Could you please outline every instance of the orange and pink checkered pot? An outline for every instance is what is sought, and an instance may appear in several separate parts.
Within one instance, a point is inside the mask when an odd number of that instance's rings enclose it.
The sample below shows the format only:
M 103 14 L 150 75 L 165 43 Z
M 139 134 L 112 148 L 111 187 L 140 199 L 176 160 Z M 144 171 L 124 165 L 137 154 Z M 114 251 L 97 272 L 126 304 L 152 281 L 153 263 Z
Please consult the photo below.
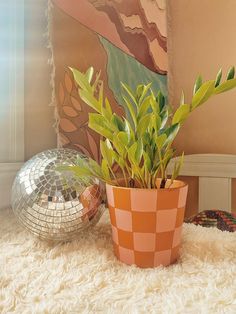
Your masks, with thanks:
M 112 228 L 112 235 L 115 254 L 119 260 L 129 265 L 134 264 L 142 268 L 155 267 L 161 265 L 167 266 L 173 263 L 178 259 L 181 240 L 181 235 L 185 209 L 188 187 L 184 182 L 176 180 L 170 188 L 160 189 L 150 189 L 128 188 L 113 186 L 106 183 L 106 188 L 110 217 Z

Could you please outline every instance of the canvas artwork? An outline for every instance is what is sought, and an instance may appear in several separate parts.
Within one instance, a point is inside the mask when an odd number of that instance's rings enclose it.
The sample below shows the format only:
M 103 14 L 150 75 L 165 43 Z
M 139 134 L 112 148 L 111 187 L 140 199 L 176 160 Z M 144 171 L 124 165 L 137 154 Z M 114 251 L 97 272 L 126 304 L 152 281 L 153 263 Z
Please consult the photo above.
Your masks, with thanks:
M 101 71 L 101 78 L 104 82 L 105 93 L 111 102 L 113 110 L 119 113 L 124 113 L 120 82 L 124 82 L 134 88 L 140 83 L 153 83 L 153 89 L 161 89 L 164 95 L 167 95 L 167 71 L 168 67 L 167 50 L 167 39 L 166 6 L 165 0 L 53 0 L 51 10 L 51 40 L 55 71 L 55 91 L 58 120 L 58 145 L 64 147 L 75 148 L 98 161 L 100 157 L 99 148 L 99 136 L 88 128 L 88 114 L 91 109 L 80 99 L 70 71 L 67 67 L 73 67 L 85 72 L 92 65 L 96 71 Z

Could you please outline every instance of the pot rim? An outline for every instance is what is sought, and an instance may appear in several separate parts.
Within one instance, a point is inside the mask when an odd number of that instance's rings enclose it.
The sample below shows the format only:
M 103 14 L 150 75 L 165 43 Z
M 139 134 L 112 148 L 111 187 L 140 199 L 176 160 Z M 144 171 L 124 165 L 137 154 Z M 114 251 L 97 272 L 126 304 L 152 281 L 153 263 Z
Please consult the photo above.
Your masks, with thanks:
M 106 182 L 106 186 L 114 187 L 119 189 L 132 190 L 149 191 L 159 191 L 174 190 L 186 187 L 187 185 L 188 187 L 188 183 L 184 182 L 186 181 L 178 180 L 174 180 L 174 182 L 179 182 L 183 185 L 176 187 L 160 188 L 153 189 L 147 188 L 137 188 L 125 187 L 114 185 L 107 183 Z M 170 180 L 169 178 L 168 180 Z

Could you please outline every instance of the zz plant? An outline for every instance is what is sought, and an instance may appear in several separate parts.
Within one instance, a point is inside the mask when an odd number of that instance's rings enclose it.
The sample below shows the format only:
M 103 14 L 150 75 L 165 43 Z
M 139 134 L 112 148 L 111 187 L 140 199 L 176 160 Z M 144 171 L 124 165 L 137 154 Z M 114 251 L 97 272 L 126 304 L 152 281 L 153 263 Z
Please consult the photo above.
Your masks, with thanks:
M 218 72 L 216 79 L 203 82 L 201 76 L 197 78 L 194 85 L 192 98 L 190 102 L 185 101 L 183 92 L 178 106 L 175 112 L 167 102 L 161 91 L 153 91 L 151 87 L 151 83 L 147 85 L 138 85 L 135 91 L 122 82 L 123 96 L 127 117 L 119 116 L 112 111 L 110 103 L 103 91 L 103 83 L 100 79 L 100 73 L 94 73 L 94 69 L 90 67 L 85 74 L 76 69 L 70 68 L 73 74 L 75 80 L 78 85 L 78 92 L 82 100 L 96 112 L 89 113 L 89 127 L 101 135 L 100 146 L 102 157 L 101 165 L 90 158 L 87 162 L 83 159 L 78 159 L 77 166 L 63 167 L 64 170 L 72 170 L 75 175 L 89 177 L 96 177 L 101 180 L 114 185 L 121 185 L 127 187 L 136 187 L 152 189 L 156 187 L 157 178 L 161 178 L 159 188 L 165 188 L 167 180 L 167 167 L 172 158 L 175 157 L 175 150 L 173 147 L 173 142 L 181 127 L 184 122 L 193 111 L 208 100 L 211 96 L 225 92 L 236 87 L 235 69 L 232 66 L 229 70 L 225 81 L 221 83 L 222 75 L 222 69 Z M 171 178 L 171 183 L 177 177 L 183 162 L 184 153 L 175 163 L 173 172 Z

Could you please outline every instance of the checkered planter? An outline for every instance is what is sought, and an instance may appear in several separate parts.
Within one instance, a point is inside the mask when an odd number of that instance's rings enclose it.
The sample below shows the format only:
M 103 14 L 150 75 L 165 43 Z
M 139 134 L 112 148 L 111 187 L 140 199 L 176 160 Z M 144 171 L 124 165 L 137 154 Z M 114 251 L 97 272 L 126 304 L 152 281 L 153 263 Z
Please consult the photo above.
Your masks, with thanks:
M 181 234 L 186 202 L 188 186 L 184 183 L 180 181 L 175 181 L 175 187 L 163 189 L 145 189 L 127 188 L 112 186 L 107 184 L 106 188 L 110 217 L 112 228 L 112 235 L 115 254 L 119 260 L 129 265 L 134 264 L 143 268 L 161 265 L 167 266 L 173 263 L 177 260 L 181 241 Z

